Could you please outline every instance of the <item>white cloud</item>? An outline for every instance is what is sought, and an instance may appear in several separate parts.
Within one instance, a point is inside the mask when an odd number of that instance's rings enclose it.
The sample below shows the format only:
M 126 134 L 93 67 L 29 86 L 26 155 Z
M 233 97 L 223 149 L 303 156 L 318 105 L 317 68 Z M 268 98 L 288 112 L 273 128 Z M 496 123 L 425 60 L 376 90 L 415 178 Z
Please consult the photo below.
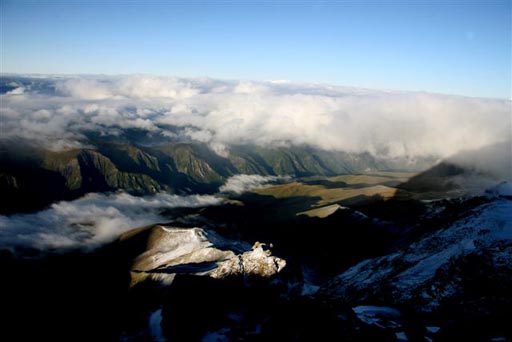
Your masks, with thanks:
M 64 201 L 53 204 L 47 209 L 34 213 L 5 216 L 0 215 L 0 248 L 7 248 L 28 247 L 43 251 L 80 248 L 91 249 L 112 241 L 124 232 L 134 228 L 169 220 L 160 214 L 162 209 L 182 207 L 201 207 L 221 204 L 224 197 L 208 195 L 197 195 L 181 196 L 162 193 L 145 197 L 138 197 L 122 192 L 108 194 L 92 193 L 73 201 Z M 224 192 L 240 193 L 263 186 L 271 182 L 286 179 L 282 177 L 253 175 L 237 175 L 228 179 L 219 191 Z
M 484 99 L 421 93 L 371 90 L 313 84 L 298 84 L 287 82 L 220 81 L 209 79 L 183 79 L 142 75 L 125 76 L 98 76 L 50 77 L 32 82 L 48 82 L 54 86 L 45 92 L 32 90 L 39 87 L 27 87 L 22 94 L 9 93 L 2 95 L 3 104 L 1 109 L 3 138 L 19 136 L 38 140 L 51 146 L 76 146 L 80 143 L 87 144 L 82 134 L 85 129 L 112 132 L 124 128 L 139 128 L 176 137 L 182 136 L 207 143 L 221 155 L 226 155 L 231 144 L 254 144 L 266 146 L 304 144 L 323 149 L 356 152 L 368 151 L 376 155 L 389 157 L 434 155 L 444 157 L 466 149 L 476 149 L 502 141 L 510 140 L 511 130 L 510 100 Z M 172 133 L 167 130 L 169 124 L 180 128 Z
M 253 175 L 240 174 L 231 177 L 227 179 L 226 183 L 220 187 L 219 192 L 229 192 L 237 194 L 240 194 L 247 191 L 255 189 L 260 188 L 270 183 L 285 179 L 289 179 L 287 177 L 269 176 Z
M 198 207 L 219 204 L 222 199 L 217 197 L 196 195 L 188 196 L 181 196 L 165 194 L 160 194 L 150 197 L 135 197 L 125 193 L 107 194 L 90 194 L 73 201 L 55 203 L 48 209 L 36 213 L 7 216 L 0 216 L 0 247 L 30 247 L 41 250 L 46 250 L 66 248 L 93 248 L 115 239 L 122 233 L 132 228 L 166 220 L 159 214 L 159 210 L 177 207 Z
M 103 84 L 97 80 L 85 79 L 76 78 L 63 81 L 59 81 L 55 83 L 55 89 L 65 95 L 79 99 L 94 100 L 99 100 L 109 98 L 113 96 L 109 89 L 107 84 Z
M 119 77 L 103 77 L 95 79 L 90 76 L 86 77 L 70 78 L 56 80 L 55 87 L 58 93 L 79 99 L 96 100 L 100 100 L 116 98 L 167 98 L 174 99 L 191 97 L 198 94 L 199 90 L 191 85 L 188 81 L 179 79 L 172 77 L 159 77 L 147 75 L 131 75 Z
M 25 90 L 25 88 L 23 87 L 18 87 L 12 90 L 7 92 L 8 95 L 20 95 L 24 94 Z

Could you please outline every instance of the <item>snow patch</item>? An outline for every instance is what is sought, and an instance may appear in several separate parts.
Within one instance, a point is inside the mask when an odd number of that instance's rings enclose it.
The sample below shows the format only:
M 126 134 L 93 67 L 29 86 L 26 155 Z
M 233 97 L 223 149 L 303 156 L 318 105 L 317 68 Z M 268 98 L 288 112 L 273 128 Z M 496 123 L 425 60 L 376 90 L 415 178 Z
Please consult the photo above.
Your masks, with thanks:
M 161 325 L 162 319 L 162 311 L 163 310 L 159 309 L 155 311 L 149 316 L 149 327 L 152 340 L 152 341 L 159 342 L 165 342 L 168 340 L 164 337 L 163 332 Z
M 399 342 L 401 342 L 408 341 L 407 334 L 406 336 L 405 332 L 399 332 L 395 333 L 395 334 L 398 341 Z
M 365 323 L 370 325 L 374 325 L 383 328 L 397 328 L 401 326 L 400 320 L 401 314 L 398 310 L 389 307 L 373 306 L 359 306 L 352 308 L 358 318 Z
M 219 330 L 214 332 L 209 332 L 203 337 L 201 341 L 204 342 L 221 342 L 230 341 L 230 340 L 227 335 L 228 334 L 230 330 L 227 328 L 223 328 Z
M 426 328 L 428 333 L 432 334 L 436 334 L 440 329 L 440 327 L 434 326 L 427 326 Z

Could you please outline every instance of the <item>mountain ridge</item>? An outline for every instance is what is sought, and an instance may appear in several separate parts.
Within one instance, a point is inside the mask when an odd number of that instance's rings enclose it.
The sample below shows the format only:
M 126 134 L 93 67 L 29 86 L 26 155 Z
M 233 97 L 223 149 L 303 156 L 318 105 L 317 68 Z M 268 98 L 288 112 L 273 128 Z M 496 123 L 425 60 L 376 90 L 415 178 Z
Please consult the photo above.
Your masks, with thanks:
M 0 147 L 0 190 L 7 195 L 3 197 L 2 214 L 40 209 L 56 201 L 74 199 L 91 192 L 125 191 L 134 195 L 149 195 L 161 192 L 180 194 L 201 193 L 205 194 L 217 192 L 226 179 L 237 174 L 256 174 L 266 176 L 290 176 L 294 177 L 317 176 L 330 176 L 365 172 L 369 170 L 391 170 L 402 166 L 404 170 L 409 167 L 403 163 L 383 160 L 368 153 L 353 153 L 319 150 L 305 146 L 273 147 L 275 148 L 243 145 L 231 147 L 228 155 L 222 156 L 216 153 L 204 143 L 174 142 L 152 146 L 145 146 L 135 143 L 103 139 L 96 142 L 94 146 L 57 151 L 53 151 L 23 142 L 3 142 Z M 429 163 L 428 158 L 420 163 Z

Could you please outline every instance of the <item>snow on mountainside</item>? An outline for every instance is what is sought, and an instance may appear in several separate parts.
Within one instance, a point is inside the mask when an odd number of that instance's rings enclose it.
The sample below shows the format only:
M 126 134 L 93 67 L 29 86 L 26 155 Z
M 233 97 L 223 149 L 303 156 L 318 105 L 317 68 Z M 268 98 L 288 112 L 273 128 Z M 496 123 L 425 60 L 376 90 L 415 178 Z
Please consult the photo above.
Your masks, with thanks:
M 484 289 L 490 278 L 496 284 L 502 282 L 506 288 L 512 278 L 512 202 L 507 195 L 507 182 L 488 192 L 490 196 L 488 201 L 470 210 L 468 214 L 445 227 L 416 241 L 407 248 L 388 255 L 363 261 L 344 272 L 321 289 L 319 294 L 356 304 L 369 303 L 386 303 L 394 305 L 414 305 L 419 311 L 428 312 L 437 311 L 445 301 L 464 296 L 469 293 L 468 284 L 482 280 L 485 284 L 479 287 Z M 496 295 L 482 290 L 484 295 Z

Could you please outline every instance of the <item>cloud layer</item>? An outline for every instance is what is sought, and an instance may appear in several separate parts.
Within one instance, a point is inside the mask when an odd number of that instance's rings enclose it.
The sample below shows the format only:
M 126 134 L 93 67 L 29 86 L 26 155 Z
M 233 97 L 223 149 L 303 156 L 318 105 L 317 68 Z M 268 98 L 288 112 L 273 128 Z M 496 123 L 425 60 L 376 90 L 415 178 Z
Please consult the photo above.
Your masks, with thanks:
M 0 248 L 28 247 L 43 251 L 78 248 L 94 248 L 113 240 L 122 233 L 133 228 L 170 220 L 159 214 L 164 209 L 183 207 L 201 207 L 221 204 L 224 197 L 208 195 L 197 195 L 181 196 L 162 193 L 146 197 L 136 197 L 123 192 L 108 194 L 92 193 L 73 201 L 64 201 L 53 204 L 50 208 L 35 213 L 6 216 L 0 215 Z M 238 175 L 229 178 L 221 188 L 221 192 L 241 193 L 283 179 L 283 177 L 252 175 Z
M 253 144 L 265 146 L 304 144 L 322 149 L 355 152 L 369 151 L 375 155 L 392 157 L 433 155 L 444 157 L 466 149 L 476 149 L 499 142 L 510 140 L 511 130 L 510 100 L 472 98 L 422 93 L 368 90 L 315 84 L 296 84 L 285 82 L 222 81 L 209 79 L 183 79 L 142 75 L 124 76 L 84 76 L 25 78 L 13 77 L 7 80 L 10 90 L 1 96 L 2 138 L 23 137 L 41 142 L 56 149 L 88 145 L 84 132 L 94 131 L 104 134 L 115 134 L 126 128 L 139 128 L 152 134 L 175 139 L 191 139 L 206 143 L 220 154 L 228 153 L 231 144 Z
M 41 250 L 46 250 L 77 248 L 93 248 L 117 238 L 121 233 L 133 228 L 167 220 L 159 214 L 159 210 L 177 207 L 198 207 L 218 204 L 223 200 L 219 197 L 199 195 L 183 196 L 160 194 L 150 197 L 135 197 L 125 193 L 116 193 L 114 194 L 89 194 L 79 199 L 73 201 L 56 203 L 46 210 L 30 214 L 20 214 L 9 216 L 0 216 L 0 248 L 29 247 Z

